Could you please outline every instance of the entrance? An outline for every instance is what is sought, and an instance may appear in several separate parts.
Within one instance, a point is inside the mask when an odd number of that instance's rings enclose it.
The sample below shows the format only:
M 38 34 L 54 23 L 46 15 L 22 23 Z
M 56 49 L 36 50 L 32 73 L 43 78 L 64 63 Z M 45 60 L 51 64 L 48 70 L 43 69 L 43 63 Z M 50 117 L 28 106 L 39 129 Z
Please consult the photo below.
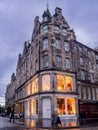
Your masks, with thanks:
M 51 118 L 51 102 L 50 98 L 43 98 L 42 101 L 42 117 L 45 118 Z

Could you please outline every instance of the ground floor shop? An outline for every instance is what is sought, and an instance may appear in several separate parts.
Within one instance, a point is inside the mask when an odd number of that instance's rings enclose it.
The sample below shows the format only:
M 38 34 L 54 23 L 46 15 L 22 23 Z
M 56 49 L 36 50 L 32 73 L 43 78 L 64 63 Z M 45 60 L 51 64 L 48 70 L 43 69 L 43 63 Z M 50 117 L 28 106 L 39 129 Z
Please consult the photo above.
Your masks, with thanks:
M 79 100 L 79 111 L 80 119 L 83 114 L 85 117 L 86 118 L 98 118 L 98 101 L 88 101 L 84 100 L 83 102 L 83 100 Z
M 53 93 L 53 94 L 51 93 L 49 94 L 42 94 L 34 96 L 24 100 L 24 102 L 21 102 L 25 104 L 21 105 L 22 108 L 24 105 L 24 116 L 27 118 L 41 118 L 46 119 L 44 118 L 51 119 L 54 114 L 58 114 L 59 115 L 61 119 L 77 119 L 78 115 L 78 108 L 77 103 L 78 105 L 78 100 L 76 95 L 69 95 Z M 19 104 L 16 105 L 19 106 Z

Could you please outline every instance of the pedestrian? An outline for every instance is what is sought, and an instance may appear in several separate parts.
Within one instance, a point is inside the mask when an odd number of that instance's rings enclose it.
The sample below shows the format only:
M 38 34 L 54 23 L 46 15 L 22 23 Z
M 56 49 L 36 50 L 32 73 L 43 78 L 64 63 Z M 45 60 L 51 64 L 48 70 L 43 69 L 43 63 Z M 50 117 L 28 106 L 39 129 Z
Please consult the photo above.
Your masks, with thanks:
M 59 123 L 62 127 L 62 124 L 59 116 L 56 114 L 56 116 L 55 114 L 52 122 L 52 126 L 55 125 L 57 125 L 58 127 Z
M 13 123 L 14 123 L 14 109 L 12 109 L 10 115 L 10 123 L 12 119 Z

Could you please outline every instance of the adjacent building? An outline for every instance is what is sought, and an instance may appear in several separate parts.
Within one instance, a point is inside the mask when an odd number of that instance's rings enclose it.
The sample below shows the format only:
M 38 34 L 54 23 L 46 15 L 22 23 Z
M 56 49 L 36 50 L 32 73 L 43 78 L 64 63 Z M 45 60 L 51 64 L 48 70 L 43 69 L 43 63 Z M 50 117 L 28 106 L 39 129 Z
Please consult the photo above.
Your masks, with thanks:
M 58 113 L 61 119 L 77 119 L 80 115 L 81 111 L 84 111 L 88 117 L 98 117 L 98 49 L 92 49 L 85 45 L 77 41 L 74 31 L 70 27 L 64 17 L 62 13 L 62 9 L 56 7 L 53 17 L 48 8 L 44 12 L 42 16 L 42 22 L 40 22 L 38 16 L 35 17 L 34 22 L 34 29 L 31 37 L 31 41 L 25 42 L 24 45 L 23 52 L 19 55 L 16 69 L 16 73 L 15 80 L 7 87 L 6 94 L 6 105 L 8 105 L 10 99 L 8 92 L 11 87 L 16 91 L 10 91 L 14 98 L 13 104 L 15 104 L 15 111 L 24 113 L 25 118 L 51 118 L 53 114 Z M 13 94 L 15 94 L 15 98 L 14 96 Z

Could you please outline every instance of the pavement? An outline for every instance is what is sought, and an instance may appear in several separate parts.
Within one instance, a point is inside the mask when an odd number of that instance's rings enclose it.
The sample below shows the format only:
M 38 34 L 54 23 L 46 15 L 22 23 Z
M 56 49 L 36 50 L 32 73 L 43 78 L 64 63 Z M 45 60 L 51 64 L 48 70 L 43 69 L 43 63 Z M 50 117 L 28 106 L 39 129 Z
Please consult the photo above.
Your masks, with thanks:
M 11 122 L 9 122 L 9 118 L 4 117 L 0 117 L 0 130 L 64 130 L 62 129 L 71 130 L 98 130 L 98 124 L 94 124 L 84 125 L 79 126 L 67 127 L 63 127 L 61 128 L 60 126 L 56 127 L 55 126 L 53 127 L 48 127 L 50 128 L 46 127 L 39 127 L 41 128 L 30 126 L 26 126 L 23 124 L 21 123 L 23 122 L 20 122 L 16 121 L 15 123 Z

